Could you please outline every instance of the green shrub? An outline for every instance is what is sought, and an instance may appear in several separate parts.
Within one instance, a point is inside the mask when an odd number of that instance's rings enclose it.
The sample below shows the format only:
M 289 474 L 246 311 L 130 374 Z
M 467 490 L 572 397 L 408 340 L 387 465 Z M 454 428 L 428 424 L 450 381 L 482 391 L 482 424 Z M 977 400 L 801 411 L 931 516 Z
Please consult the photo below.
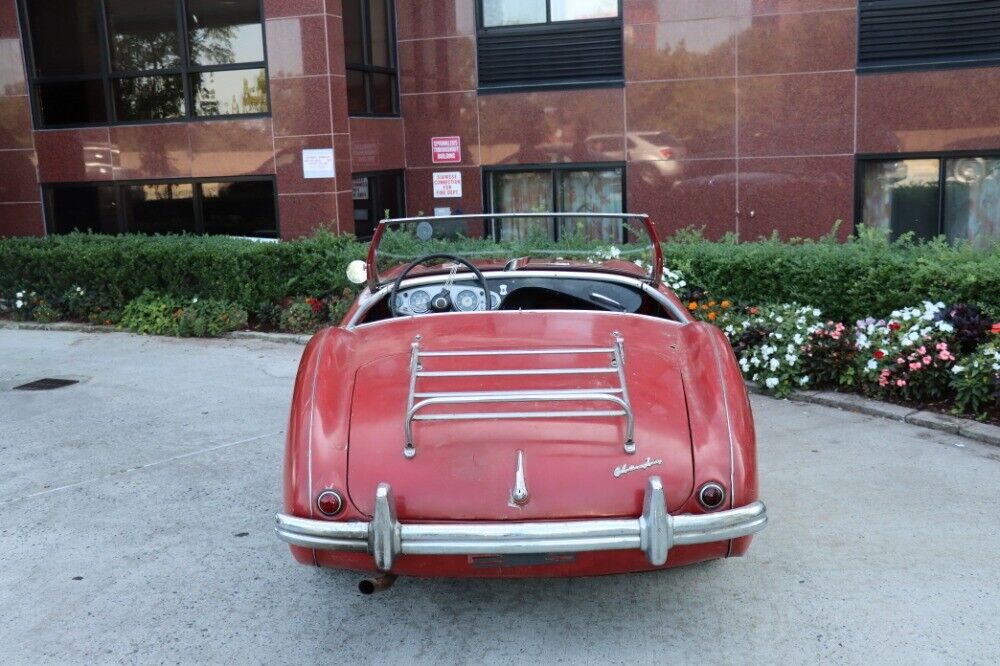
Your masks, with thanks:
M 196 299 L 191 303 L 184 306 L 179 313 L 175 313 L 176 329 L 176 335 L 184 337 L 217 337 L 229 332 L 246 328 L 248 319 L 248 313 L 238 305 L 215 299 Z
M 128 303 L 125 307 L 120 322 L 121 326 L 138 333 L 157 335 L 175 335 L 177 331 L 177 317 L 182 309 L 180 303 L 176 298 L 162 296 L 154 292 L 147 290 L 142 295 Z
M 281 311 L 279 322 L 280 330 L 289 333 L 311 333 L 319 329 L 324 323 L 327 312 L 325 304 L 317 298 L 300 298 L 292 301 Z
M 724 296 L 738 302 L 756 304 L 807 303 L 822 310 L 827 317 L 848 323 L 870 316 L 882 317 L 892 311 L 928 300 L 950 303 L 976 303 L 994 311 L 1000 303 L 1000 250 L 976 250 L 965 245 L 953 246 L 941 240 L 919 243 L 906 239 L 891 243 L 881 235 L 863 231 L 857 237 L 841 243 L 831 238 L 791 243 L 771 239 L 748 243 L 708 242 L 694 238 L 688 233 L 663 244 L 667 265 L 683 272 L 689 282 L 705 288 L 716 297 Z

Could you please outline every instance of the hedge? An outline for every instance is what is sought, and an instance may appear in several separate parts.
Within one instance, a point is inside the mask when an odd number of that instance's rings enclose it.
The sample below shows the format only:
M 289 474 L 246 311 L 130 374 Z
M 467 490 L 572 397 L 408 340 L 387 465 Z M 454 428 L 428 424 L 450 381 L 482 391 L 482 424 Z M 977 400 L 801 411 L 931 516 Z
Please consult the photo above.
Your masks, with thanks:
M 0 240 L 0 298 L 9 300 L 16 291 L 32 290 L 53 299 L 78 286 L 98 295 L 110 307 L 122 307 L 148 290 L 181 298 L 214 298 L 236 304 L 255 316 L 287 298 L 298 296 L 328 297 L 353 287 L 343 273 L 348 262 L 365 256 L 367 247 L 350 237 L 320 233 L 311 238 L 279 243 L 260 243 L 222 237 L 172 236 L 163 237 L 75 235 Z M 720 297 L 751 304 L 798 302 L 820 308 L 826 317 L 849 322 L 868 316 L 879 316 L 926 300 L 978 303 L 995 312 L 1000 305 L 1000 249 L 982 250 L 935 241 L 926 243 L 892 242 L 868 233 L 844 243 L 830 239 L 791 243 L 768 240 L 747 243 L 709 242 L 686 233 L 663 243 L 668 266 L 681 270 L 689 281 Z

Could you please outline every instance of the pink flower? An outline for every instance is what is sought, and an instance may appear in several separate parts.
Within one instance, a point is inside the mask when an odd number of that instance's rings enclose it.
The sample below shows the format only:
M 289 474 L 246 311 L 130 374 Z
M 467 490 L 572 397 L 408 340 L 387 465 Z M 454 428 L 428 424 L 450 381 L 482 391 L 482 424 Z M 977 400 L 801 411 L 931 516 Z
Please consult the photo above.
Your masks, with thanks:
M 904 364 L 905 363 L 905 359 L 902 357 L 900 357 L 896 359 L 896 363 L 900 365 Z
M 944 342 L 940 342 L 934 347 L 939 351 L 947 350 L 947 344 Z
M 919 347 L 918 351 L 920 355 L 926 355 L 927 353 L 926 347 L 924 346 L 920 346 L 922 347 Z
M 900 379 L 896 381 L 896 386 L 901 387 L 906 386 L 907 382 L 903 379 Z
M 886 386 L 889 382 L 888 378 L 884 376 L 881 376 L 879 380 L 879 385 L 882 387 Z
M 835 340 L 839 340 L 841 336 L 841 335 L 839 331 L 835 331 L 829 335 Z
M 924 365 L 929 365 L 933 362 L 931 361 L 933 360 L 931 356 L 924 356 L 922 360 Z
M 920 370 L 922 366 L 920 362 L 911 362 L 909 365 L 910 370 Z
M 941 360 L 946 361 L 950 360 L 954 360 L 954 356 L 949 352 L 945 350 L 939 352 L 938 357 Z

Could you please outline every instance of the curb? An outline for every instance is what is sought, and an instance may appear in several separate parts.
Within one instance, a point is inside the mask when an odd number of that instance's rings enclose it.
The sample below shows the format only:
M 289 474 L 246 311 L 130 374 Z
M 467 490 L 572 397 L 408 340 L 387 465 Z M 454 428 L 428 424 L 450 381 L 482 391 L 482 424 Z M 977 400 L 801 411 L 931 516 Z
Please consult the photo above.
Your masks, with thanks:
M 1000 426 L 875 400 L 853 394 L 825 391 L 793 390 L 787 397 L 789 401 L 819 405 L 901 422 L 920 427 L 962 436 L 987 445 L 1000 446 Z M 129 332 L 115 327 L 61 322 L 51 323 L 0 321 L 0 329 L 31 330 L 95 333 Z M 216 339 L 251 340 L 304 345 L 311 339 L 312 335 L 304 335 L 247 331 L 236 331 Z M 762 391 L 754 382 L 746 381 L 748 392 L 767 397 L 774 397 Z

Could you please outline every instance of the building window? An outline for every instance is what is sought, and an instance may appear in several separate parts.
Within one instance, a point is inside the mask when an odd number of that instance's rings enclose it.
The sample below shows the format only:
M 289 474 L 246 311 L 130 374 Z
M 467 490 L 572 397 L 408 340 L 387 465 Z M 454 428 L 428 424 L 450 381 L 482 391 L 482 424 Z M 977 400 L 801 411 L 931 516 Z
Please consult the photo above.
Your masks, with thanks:
M 489 212 L 502 213 L 546 212 L 572 213 L 578 212 L 597 213 L 624 213 L 624 168 L 620 165 L 578 165 L 568 164 L 555 167 L 505 168 L 485 171 L 485 182 Z M 494 226 L 494 234 L 498 240 L 518 240 L 542 231 L 554 240 L 571 232 L 576 225 L 572 218 L 560 219 L 558 223 L 543 217 L 536 220 L 498 220 Z M 621 220 L 605 220 L 601 229 L 601 241 L 623 242 Z
M 874 71 L 971 66 L 1000 62 L 1000 0 L 861 0 L 859 6 L 858 71 Z
M 356 237 L 360 240 L 371 240 L 376 224 L 385 217 L 393 218 L 405 216 L 405 198 L 403 173 L 399 171 L 352 175 L 352 194 Z
M 481 92 L 623 85 L 624 73 L 621 9 L 621 0 L 481 0 L 478 4 L 478 38 L 477 42 L 479 86 Z
M 928 239 L 941 235 L 952 241 L 965 241 L 976 247 L 988 247 L 1000 239 L 1000 156 L 954 156 L 905 158 L 890 160 L 865 160 L 860 163 L 860 220 L 867 226 L 888 231 L 894 239 L 908 233 L 919 239 Z
M 76 231 L 109 234 L 133 233 L 146 234 L 172 234 L 187 233 L 265 238 L 278 238 L 274 183 L 272 178 L 235 179 L 206 179 L 194 181 L 147 181 L 110 184 L 96 183 L 42 185 L 49 233 L 64 234 Z
M 343 19 L 348 97 L 348 108 L 350 115 L 399 115 L 393 0 L 343 0 Z
M 261 0 L 143 0 L 22 0 L 25 41 L 37 127 L 45 128 L 263 114 L 269 113 L 268 88 L 264 51 Z

